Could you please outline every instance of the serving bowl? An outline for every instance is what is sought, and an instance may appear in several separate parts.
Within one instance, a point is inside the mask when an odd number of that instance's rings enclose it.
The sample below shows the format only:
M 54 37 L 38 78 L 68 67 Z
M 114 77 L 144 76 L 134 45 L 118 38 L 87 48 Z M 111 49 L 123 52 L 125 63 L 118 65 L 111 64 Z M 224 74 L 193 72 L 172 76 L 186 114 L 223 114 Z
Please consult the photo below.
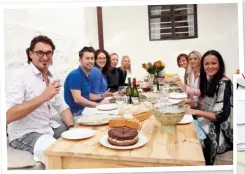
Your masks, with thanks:
M 179 122 L 182 120 L 185 114 L 185 106 L 181 104 L 175 103 L 174 104 L 169 102 L 163 102 L 160 100 L 158 100 L 154 105 L 153 110 L 153 114 L 158 122 L 160 122 L 161 126 L 161 132 L 171 134 L 175 132 L 178 121 Z

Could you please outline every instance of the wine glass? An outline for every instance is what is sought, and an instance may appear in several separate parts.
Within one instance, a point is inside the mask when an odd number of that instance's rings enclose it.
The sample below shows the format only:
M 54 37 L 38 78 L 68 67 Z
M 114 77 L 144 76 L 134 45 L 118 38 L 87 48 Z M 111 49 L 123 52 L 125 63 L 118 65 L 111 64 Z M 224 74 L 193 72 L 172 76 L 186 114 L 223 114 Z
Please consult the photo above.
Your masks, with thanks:
M 115 94 L 114 98 L 115 96 L 116 102 L 119 108 L 123 107 L 127 102 L 127 99 L 125 94 L 123 93 L 125 92 L 119 91 Z

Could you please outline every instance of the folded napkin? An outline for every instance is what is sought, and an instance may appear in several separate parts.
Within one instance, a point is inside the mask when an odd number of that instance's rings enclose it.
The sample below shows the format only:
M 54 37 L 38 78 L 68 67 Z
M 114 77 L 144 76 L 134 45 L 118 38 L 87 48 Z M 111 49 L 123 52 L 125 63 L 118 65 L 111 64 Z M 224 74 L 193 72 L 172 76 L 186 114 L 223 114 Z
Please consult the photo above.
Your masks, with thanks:
M 51 135 L 42 135 L 37 141 L 34 147 L 33 153 L 34 157 L 34 160 L 37 161 L 42 162 L 44 165 L 45 163 L 44 151 L 52 144 L 56 142 L 56 139 Z

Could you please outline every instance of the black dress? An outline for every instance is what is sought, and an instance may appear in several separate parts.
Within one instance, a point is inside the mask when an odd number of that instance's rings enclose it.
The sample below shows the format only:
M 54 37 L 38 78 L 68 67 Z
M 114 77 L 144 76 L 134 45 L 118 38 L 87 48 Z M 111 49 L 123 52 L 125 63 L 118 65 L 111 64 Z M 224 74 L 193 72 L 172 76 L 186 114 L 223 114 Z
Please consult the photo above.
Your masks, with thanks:
M 211 97 L 205 96 L 203 102 L 204 106 L 203 110 L 207 112 L 212 112 L 214 113 L 216 117 L 216 121 L 210 121 L 209 126 L 208 132 L 204 131 L 207 137 L 204 141 L 205 147 L 203 150 L 206 163 L 206 165 L 213 165 L 216 155 L 222 154 L 228 151 L 233 150 L 233 128 L 231 128 L 231 114 L 232 114 L 231 110 L 233 106 L 232 99 L 233 101 L 233 86 L 231 81 L 230 80 L 222 79 L 219 83 L 215 94 L 214 97 Z
M 110 92 L 116 92 L 118 90 L 119 82 L 119 73 L 116 68 L 114 68 L 107 74 L 107 78 L 108 90 L 110 87 Z
M 117 69 L 117 70 L 119 74 L 119 86 L 127 86 L 127 84 L 125 82 L 127 75 L 127 71 L 123 71 L 119 66 Z

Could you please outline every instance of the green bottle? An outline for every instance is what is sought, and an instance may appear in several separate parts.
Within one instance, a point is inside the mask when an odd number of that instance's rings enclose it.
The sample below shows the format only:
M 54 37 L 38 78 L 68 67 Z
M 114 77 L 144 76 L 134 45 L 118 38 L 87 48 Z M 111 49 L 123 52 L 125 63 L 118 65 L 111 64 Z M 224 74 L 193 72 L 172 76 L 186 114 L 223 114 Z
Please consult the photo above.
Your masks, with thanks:
M 158 78 L 157 73 L 154 75 L 153 84 L 153 85 L 157 85 L 156 86 L 157 91 L 159 91 L 159 82 Z
M 128 85 L 126 90 L 127 104 L 131 104 L 132 102 L 131 98 L 132 92 L 131 82 L 131 78 L 129 76 L 128 81 Z
M 132 104 L 138 104 L 139 102 L 139 94 L 138 90 L 136 86 L 136 78 L 133 78 L 133 87 L 131 96 L 132 102 Z

